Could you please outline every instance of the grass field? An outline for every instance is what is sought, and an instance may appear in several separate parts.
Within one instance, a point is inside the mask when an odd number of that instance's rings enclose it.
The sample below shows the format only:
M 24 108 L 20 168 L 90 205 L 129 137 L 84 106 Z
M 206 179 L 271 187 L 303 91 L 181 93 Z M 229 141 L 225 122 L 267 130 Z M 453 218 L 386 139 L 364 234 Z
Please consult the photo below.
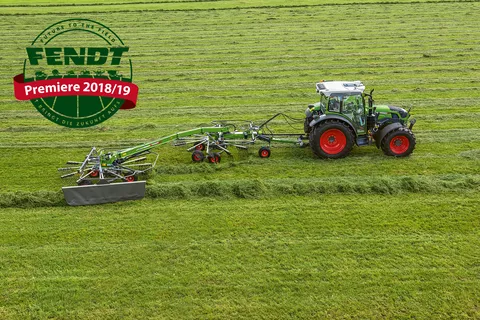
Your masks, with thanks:
M 1 30 L 0 89 L 0 319 L 83 319 L 156 318 L 161 319 L 234 318 L 380 318 L 457 319 L 480 318 L 480 73 L 480 1 L 294 1 L 118 1 L 108 4 L 84 0 L 75 2 L 21 1 L 0 1 Z M 348 158 L 335 161 L 316 160 L 309 149 L 275 145 L 270 159 L 259 159 L 255 149 L 223 158 L 219 165 L 192 164 L 188 152 L 172 146 L 160 147 L 161 161 L 148 181 L 146 200 L 75 209 L 66 205 L 59 189 L 65 184 L 55 171 L 67 160 L 82 159 L 92 146 L 115 150 L 220 119 L 264 120 L 280 111 L 300 119 L 307 105 L 318 100 L 313 84 L 322 79 L 362 80 L 369 88 L 375 88 L 375 102 L 413 108 L 417 146 L 410 158 L 398 159 L 387 157 L 374 147 L 355 148 Z M 45 27 L 66 18 L 86 18 L 102 22 L 115 31 L 130 48 L 133 62 L 133 80 L 141 89 L 137 109 L 122 111 L 96 128 L 74 130 L 57 126 L 42 117 L 29 102 L 15 101 L 11 79 L 22 71 L 25 48 Z M 277 122 L 279 130 L 292 130 Z

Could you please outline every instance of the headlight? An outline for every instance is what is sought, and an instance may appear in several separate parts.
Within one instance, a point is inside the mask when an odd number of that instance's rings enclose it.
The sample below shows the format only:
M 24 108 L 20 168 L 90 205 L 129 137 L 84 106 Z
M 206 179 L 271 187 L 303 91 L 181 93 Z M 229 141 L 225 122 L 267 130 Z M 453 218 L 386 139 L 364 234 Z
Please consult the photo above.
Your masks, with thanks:
M 308 118 L 312 117 L 313 113 L 310 109 L 311 108 L 307 108 L 305 112 L 306 117 Z

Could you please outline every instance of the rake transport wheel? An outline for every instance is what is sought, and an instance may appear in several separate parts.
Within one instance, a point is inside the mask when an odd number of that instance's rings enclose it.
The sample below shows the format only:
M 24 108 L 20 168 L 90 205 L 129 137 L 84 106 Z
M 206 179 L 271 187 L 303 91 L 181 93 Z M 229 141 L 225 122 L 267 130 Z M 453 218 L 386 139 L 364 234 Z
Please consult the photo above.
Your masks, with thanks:
M 85 186 L 94 184 L 91 182 L 93 181 L 88 180 L 82 180 L 79 182 L 78 183 L 79 186 Z
M 261 159 L 262 158 L 266 158 L 270 157 L 271 153 L 270 148 L 264 146 L 259 149 L 258 153 Z
M 207 155 L 207 161 L 210 163 L 220 163 L 221 159 L 221 157 L 219 153 L 209 153 L 211 154 Z
M 201 143 L 203 144 L 198 144 L 195 146 L 195 150 L 204 151 L 205 149 L 205 144 Z
M 125 178 L 127 182 L 133 182 L 137 180 L 137 177 L 134 175 L 129 175 L 131 176 L 126 176 Z
M 354 135 L 348 125 L 342 122 L 334 120 L 328 120 L 315 128 L 313 132 L 313 137 L 311 140 L 311 148 L 316 155 L 322 158 L 326 158 L 335 159 L 342 158 L 349 154 L 353 147 L 354 141 Z
M 398 157 L 406 157 L 412 153 L 416 145 L 416 139 L 413 133 L 409 128 L 401 127 L 388 133 L 381 141 L 381 146 L 382 150 L 386 155 Z
M 198 150 L 196 150 L 192 152 L 192 161 L 195 162 L 201 162 L 203 161 L 205 157 L 202 151 Z

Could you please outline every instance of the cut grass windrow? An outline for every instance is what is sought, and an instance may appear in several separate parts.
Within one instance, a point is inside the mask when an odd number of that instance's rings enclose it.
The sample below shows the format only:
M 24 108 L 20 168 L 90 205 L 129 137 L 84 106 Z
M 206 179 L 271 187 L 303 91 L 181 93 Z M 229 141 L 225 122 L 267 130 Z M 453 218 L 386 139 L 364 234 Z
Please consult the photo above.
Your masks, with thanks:
M 306 180 L 292 179 L 264 179 L 220 181 L 216 180 L 200 182 L 192 182 L 148 183 L 146 197 L 153 199 L 157 198 L 164 199 L 186 199 L 193 200 L 199 198 L 238 199 L 265 199 L 286 196 L 309 196 L 314 197 L 327 194 L 350 195 L 357 197 L 367 194 L 376 195 L 407 195 L 412 193 L 423 194 L 432 194 L 455 193 L 459 194 L 480 192 L 480 175 L 446 175 L 438 178 L 417 176 L 393 177 L 385 177 L 378 179 L 363 179 L 359 182 L 346 178 L 340 178 L 333 181 L 325 179 L 310 179 Z M 17 191 L 19 192 L 0 193 L 0 208 L 26 208 L 45 207 L 66 206 L 62 192 L 42 191 L 27 192 Z

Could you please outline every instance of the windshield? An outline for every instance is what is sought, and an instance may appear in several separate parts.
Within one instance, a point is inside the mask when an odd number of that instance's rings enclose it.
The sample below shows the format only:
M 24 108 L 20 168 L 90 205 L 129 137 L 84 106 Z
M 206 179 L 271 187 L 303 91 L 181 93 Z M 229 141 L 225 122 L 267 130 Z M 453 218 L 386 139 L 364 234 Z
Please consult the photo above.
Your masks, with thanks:
M 352 93 L 346 92 L 344 93 L 332 93 L 329 98 L 328 103 L 328 110 L 332 112 L 353 113 L 358 113 L 363 112 L 363 99 L 360 93 Z

